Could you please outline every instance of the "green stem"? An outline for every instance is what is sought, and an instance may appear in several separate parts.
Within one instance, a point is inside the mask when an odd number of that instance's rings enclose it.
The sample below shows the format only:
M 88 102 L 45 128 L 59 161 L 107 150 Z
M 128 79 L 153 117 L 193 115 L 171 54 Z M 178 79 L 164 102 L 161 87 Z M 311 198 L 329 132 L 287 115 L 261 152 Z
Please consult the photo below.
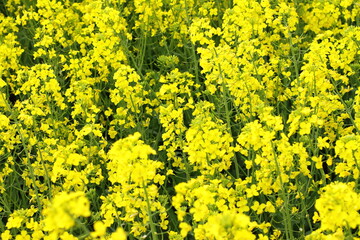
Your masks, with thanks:
M 284 211 L 282 211 L 283 216 L 284 220 L 285 228 L 286 239 L 294 239 L 292 226 L 291 219 L 291 215 L 290 213 L 291 209 L 289 205 L 289 200 L 287 195 L 286 190 L 284 186 L 284 183 L 281 176 L 281 171 L 280 166 L 275 149 L 274 143 L 271 140 L 271 145 L 273 150 L 275 163 L 276 163 L 276 169 L 279 175 L 279 179 L 281 187 L 281 190 L 280 195 L 283 201 L 284 201 L 284 205 L 283 207 Z
M 37 186 L 34 172 L 33 168 L 31 164 L 31 160 L 30 154 L 25 143 L 25 139 L 21 131 L 22 129 L 20 126 L 20 124 L 16 117 L 14 117 L 15 125 L 19 134 L 21 141 L 21 143 L 25 152 L 27 160 L 27 161 L 26 165 L 29 171 L 31 180 L 34 187 L 35 193 L 36 196 L 35 196 L 38 206 L 39 211 L 41 214 L 42 210 L 42 205 L 39 196 L 39 191 Z M 12 112 L 13 112 L 13 110 L 7 100 L 5 99 L 4 98 L 2 94 L 0 94 L 2 96 L 3 100 L 5 103 L 7 108 Z
M 228 131 L 231 135 L 232 138 L 233 136 L 233 134 L 231 126 L 230 111 L 227 102 L 226 89 L 224 81 L 222 84 L 223 90 L 223 103 L 225 107 L 226 122 L 227 124 Z M 235 167 L 235 175 L 237 179 L 240 177 L 239 165 L 239 161 L 237 157 L 236 153 L 234 153 L 235 159 L 234 163 Z M 232 148 L 233 147 L 235 147 L 235 144 L 233 140 L 231 143 Z M 221 69 L 219 65 L 220 71 L 221 74 Z
M 146 202 L 147 206 L 148 210 L 147 208 L 148 214 L 150 227 L 151 229 L 152 239 L 154 240 L 158 240 L 158 237 L 156 232 L 156 228 L 154 223 L 152 219 L 152 216 L 150 202 L 148 196 L 148 195 L 144 181 L 143 179 L 143 182 L 142 182 L 145 195 Z

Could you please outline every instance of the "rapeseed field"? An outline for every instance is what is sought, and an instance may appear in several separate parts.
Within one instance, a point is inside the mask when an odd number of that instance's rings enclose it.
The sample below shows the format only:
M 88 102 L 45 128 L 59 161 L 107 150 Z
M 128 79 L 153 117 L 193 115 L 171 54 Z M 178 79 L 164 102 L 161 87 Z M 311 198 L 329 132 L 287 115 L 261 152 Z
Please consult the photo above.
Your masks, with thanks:
M 138 239 L 261 240 L 291 239 L 322 240 L 360 239 L 360 0 L 38 0 L 2 0 L 0 5 L 0 237 L 4 240 Z

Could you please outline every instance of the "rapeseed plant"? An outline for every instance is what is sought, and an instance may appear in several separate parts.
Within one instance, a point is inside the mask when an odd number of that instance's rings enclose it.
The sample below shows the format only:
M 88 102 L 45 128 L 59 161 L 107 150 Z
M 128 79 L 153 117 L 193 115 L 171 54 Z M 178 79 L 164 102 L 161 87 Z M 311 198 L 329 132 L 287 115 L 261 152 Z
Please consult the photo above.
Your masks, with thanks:
M 360 235 L 358 230 L 360 222 L 359 219 L 359 194 L 353 191 L 354 182 L 347 183 L 337 182 L 333 182 L 322 189 L 320 197 L 315 204 L 317 211 L 313 218 L 315 222 L 320 221 L 322 226 L 305 239 L 324 239 L 333 237 L 333 239 L 340 239 L 353 238 Z M 351 230 L 355 228 L 355 232 Z
M 231 160 L 234 155 L 231 145 L 233 141 L 232 137 L 227 131 L 226 126 L 220 122 L 218 123 L 212 119 L 210 111 L 215 107 L 210 102 L 198 102 L 193 113 L 194 117 L 186 134 L 186 145 L 183 150 L 188 154 L 189 163 L 194 166 L 194 171 L 199 170 L 204 175 L 212 175 L 229 169 L 231 164 Z

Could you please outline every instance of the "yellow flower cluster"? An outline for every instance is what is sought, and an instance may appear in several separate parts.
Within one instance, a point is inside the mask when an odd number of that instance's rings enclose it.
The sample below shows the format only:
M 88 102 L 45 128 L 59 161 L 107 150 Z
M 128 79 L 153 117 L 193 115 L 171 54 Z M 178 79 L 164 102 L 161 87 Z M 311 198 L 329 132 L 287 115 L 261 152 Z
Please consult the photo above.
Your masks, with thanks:
M 159 107 L 159 119 L 164 129 L 164 133 L 162 134 L 163 144 L 158 150 L 164 150 L 166 149 L 168 160 L 173 161 L 172 165 L 175 167 L 185 168 L 185 164 L 181 156 L 177 155 L 177 151 L 182 151 L 184 146 L 184 142 L 186 127 L 184 123 L 184 111 L 193 108 L 194 101 L 192 91 L 195 86 L 192 75 L 186 72 L 182 73 L 176 68 L 165 76 L 161 76 L 159 80 L 162 85 L 157 94 L 162 103 Z
M 196 239 L 215 239 L 220 240 L 233 239 L 237 239 L 252 240 L 256 239 L 254 234 L 252 234 L 250 230 L 249 232 L 250 218 L 244 214 L 237 213 L 230 211 L 215 215 L 209 217 L 207 222 L 196 230 Z
M 131 232 L 136 236 L 146 232 L 148 224 L 151 224 L 152 215 L 156 213 L 160 215 L 161 221 L 160 225 L 163 229 L 167 229 L 167 215 L 166 210 L 159 199 L 159 186 L 164 185 L 165 176 L 157 173 L 159 169 L 163 169 L 163 163 L 148 159 L 148 155 L 157 153 L 151 147 L 145 144 L 140 139 L 140 132 L 115 142 L 109 152 L 109 161 L 107 165 L 109 175 L 108 180 L 113 184 L 109 189 L 109 194 L 101 197 L 103 203 L 101 207 L 101 211 L 104 216 L 104 222 L 105 226 L 109 227 L 115 222 L 121 221 L 131 224 Z
M 360 195 L 354 191 L 354 185 L 339 182 L 335 182 L 323 188 L 320 197 L 316 202 L 315 206 L 318 212 L 314 216 L 314 221 L 321 221 L 321 227 L 306 238 L 307 239 L 346 239 L 350 237 L 351 231 L 353 229 L 358 229 L 360 225 L 360 212 L 359 214 L 360 206 Z
M 236 191 L 232 182 L 226 179 L 222 180 L 216 179 L 210 180 L 201 176 L 184 183 L 180 183 L 175 187 L 176 193 L 172 200 L 172 203 L 176 210 L 177 217 L 180 222 L 179 226 L 181 230 L 180 234 L 184 237 L 189 234 L 189 231 L 193 231 L 196 239 L 206 239 L 207 235 L 211 236 L 213 234 L 233 234 L 231 228 L 227 232 L 221 233 L 206 233 L 207 225 L 214 224 L 221 229 L 223 223 L 219 222 L 215 223 L 213 218 L 221 217 L 222 214 L 227 215 L 229 211 L 236 215 L 243 216 L 240 214 L 248 211 L 247 200 L 242 196 L 241 192 Z M 249 224 L 249 220 L 248 223 L 244 222 L 241 228 L 247 229 Z M 192 222 L 189 222 L 189 215 L 191 216 Z M 213 217 L 211 222 L 210 216 L 214 216 Z
M 233 147 L 230 146 L 233 141 L 231 136 L 227 131 L 226 126 L 220 122 L 218 123 L 212 119 L 210 110 L 214 109 L 214 105 L 208 102 L 200 102 L 196 104 L 193 114 L 194 116 L 189 128 L 186 132 L 186 146 L 184 150 L 188 155 L 189 164 L 194 165 L 194 170 L 200 170 L 201 173 L 205 175 L 209 174 L 211 175 L 230 169 L 231 161 L 234 155 L 233 151 Z
M 59 238 L 64 238 L 64 236 L 61 236 L 65 230 L 72 228 L 75 224 L 76 218 L 81 217 L 86 217 L 90 216 L 90 204 L 88 200 L 85 196 L 83 192 L 76 192 L 70 193 L 62 192 L 55 196 L 54 197 L 51 203 L 51 205 L 43 210 L 44 220 L 44 225 L 43 230 L 49 233 L 49 237 L 54 239 Z

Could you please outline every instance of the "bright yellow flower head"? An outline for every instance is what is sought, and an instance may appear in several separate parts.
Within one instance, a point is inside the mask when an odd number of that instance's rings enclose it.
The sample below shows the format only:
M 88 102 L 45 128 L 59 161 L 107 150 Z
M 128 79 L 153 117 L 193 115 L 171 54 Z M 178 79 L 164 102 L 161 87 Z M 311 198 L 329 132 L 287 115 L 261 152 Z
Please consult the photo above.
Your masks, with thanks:
M 315 221 L 321 221 L 321 231 L 328 231 L 335 232 L 339 229 L 356 229 L 360 227 L 360 194 L 355 192 L 353 187 L 354 185 L 350 183 L 348 184 L 339 182 L 335 182 L 328 185 L 321 190 L 321 194 L 319 198 L 316 202 L 315 206 L 318 212 L 314 217 Z
M 62 192 L 54 196 L 54 197 L 50 205 L 43 210 L 44 220 L 44 230 L 50 232 L 61 232 L 67 230 L 76 225 L 76 219 L 79 217 L 89 217 L 91 213 L 90 212 L 90 202 L 86 197 L 84 192 L 74 192 L 70 193 Z

